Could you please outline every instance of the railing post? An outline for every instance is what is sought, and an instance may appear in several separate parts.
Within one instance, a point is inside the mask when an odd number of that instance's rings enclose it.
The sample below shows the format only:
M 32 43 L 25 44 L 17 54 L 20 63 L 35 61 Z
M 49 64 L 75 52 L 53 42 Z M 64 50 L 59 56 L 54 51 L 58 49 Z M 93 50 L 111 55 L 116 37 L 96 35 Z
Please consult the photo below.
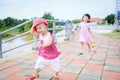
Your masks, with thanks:
M 72 26 L 70 22 L 66 22 L 65 25 L 65 31 L 66 39 L 64 40 L 69 40 L 69 38 L 71 34 L 72 30 Z
M 68 34 L 68 23 L 66 21 L 65 26 L 65 36 L 66 36 L 65 40 L 68 40 L 69 39 Z
M 57 43 L 56 36 L 56 21 L 54 19 L 53 24 L 53 30 L 54 42 Z
M 37 36 L 34 35 L 33 38 L 33 48 L 31 49 L 36 50 L 38 49 L 37 42 Z
M 68 30 L 69 34 L 68 33 L 69 36 L 69 38 L 72 32 L 72 23 L 70 21 L 68 24 L 69 32 Z
M 2 58 L 2 34 L 0 34 L 0 58 Z

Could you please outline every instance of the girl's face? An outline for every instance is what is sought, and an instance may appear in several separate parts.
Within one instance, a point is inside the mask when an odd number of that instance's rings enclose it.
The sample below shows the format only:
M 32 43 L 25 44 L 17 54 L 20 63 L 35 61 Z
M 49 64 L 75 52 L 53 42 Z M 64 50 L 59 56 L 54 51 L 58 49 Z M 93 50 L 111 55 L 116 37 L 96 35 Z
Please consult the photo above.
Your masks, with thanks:
M 83 16 L 84 23 L 85 22 L 86 22 L 90 19 L 86 16 Z
M 36 29 L 38 33 L 43 35 L 47 30 L 47 25 L 46 25 L 43 23 L 42 23 L 38 25 L 37 24 Z

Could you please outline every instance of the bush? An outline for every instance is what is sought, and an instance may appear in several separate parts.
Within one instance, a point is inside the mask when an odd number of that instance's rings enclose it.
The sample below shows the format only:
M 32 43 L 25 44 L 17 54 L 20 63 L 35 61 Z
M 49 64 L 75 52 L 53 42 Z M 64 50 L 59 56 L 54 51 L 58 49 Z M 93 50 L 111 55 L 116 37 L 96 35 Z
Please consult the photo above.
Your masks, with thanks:
M 112 32 L 120 32 L 120 30 L 118 29 L 117 29 Z
M 4 34 L 2 35 L 3 39 L 7 39 L 13 37 L 13 35 L 9 34 Z

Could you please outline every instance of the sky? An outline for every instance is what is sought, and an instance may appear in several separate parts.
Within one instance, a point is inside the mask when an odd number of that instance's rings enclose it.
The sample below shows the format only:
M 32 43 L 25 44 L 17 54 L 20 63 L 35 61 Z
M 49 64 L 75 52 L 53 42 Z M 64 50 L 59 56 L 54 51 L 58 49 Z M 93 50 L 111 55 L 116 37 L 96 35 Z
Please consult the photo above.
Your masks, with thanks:
M 0 0 L 0 19 L 5 19 L 3 18 L 10 17 L 20 19 L 30 19 L 34 17 L 42 17 L 45 12 L 47 12 L 51 14 L 55 19 L 68 20 L 78 19 L 82 17 L 85 13 L 88 13 L 92 16 L 90 17 L 95 17 L 104 18 L 108 15 L 110 14 L 114 14 L 115 12 L 115 0 Z

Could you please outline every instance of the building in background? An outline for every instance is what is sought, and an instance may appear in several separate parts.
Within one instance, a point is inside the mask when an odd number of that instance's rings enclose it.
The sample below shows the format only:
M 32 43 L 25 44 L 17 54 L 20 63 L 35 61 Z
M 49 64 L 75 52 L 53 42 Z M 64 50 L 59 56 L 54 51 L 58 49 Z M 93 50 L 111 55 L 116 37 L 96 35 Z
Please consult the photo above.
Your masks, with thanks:
M 120 29 L 120 0 L 116 0 L 116 1 L 115 5 L 116 3 L 115 15 L 115 23 L 116 27 Z

